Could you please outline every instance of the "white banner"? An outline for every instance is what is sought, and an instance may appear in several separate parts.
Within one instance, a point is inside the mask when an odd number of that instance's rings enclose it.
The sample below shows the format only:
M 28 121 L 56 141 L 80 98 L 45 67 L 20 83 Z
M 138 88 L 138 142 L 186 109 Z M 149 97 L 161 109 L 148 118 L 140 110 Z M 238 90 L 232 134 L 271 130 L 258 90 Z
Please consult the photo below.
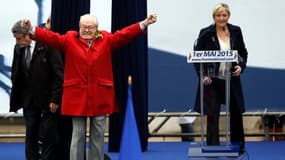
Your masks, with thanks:
M 188 54 L 187 58 L 187 62 L 190 63 L 199 63 L 216 62 L 237 62 L 238 60 L 238 54 L 237 50 L 228 50 L 224 51 L 218 50 L 210 50 L 208 51 L 193 51 Z

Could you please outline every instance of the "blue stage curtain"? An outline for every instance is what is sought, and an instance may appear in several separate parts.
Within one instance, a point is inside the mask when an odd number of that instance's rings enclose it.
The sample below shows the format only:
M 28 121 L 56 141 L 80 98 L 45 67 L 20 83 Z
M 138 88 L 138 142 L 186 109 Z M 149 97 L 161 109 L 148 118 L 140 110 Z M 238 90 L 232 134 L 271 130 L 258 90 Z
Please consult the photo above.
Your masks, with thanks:
M 120 144 L 122 132 L 123 121 L 124 119 L 126 106 L 128 89 L 128 76 L 131 75 L 132 77 L 132 85 L 134 108 L 139 134 L 141 145 L 142 151 L 147 151 L 148 127 L 147 121 L 148 115 L 147 99 L 148 87 L 147 82 L 148 78 L 147 73 L 147 49 L 148 51 L 147 42 L 147 35 L 145 35 L 140 37 L 130 44 L 121 49 L 113 54 L 113 68 L 114 74 L 115 92 L 120 111 L 121 112 L 110 115 L 109 136 L 109 143 L 108 148 L 110 152 L 118 152 L 120 148 Z M 133 23 L 140 21 L 146 18 L 147 14 L 147 4 L 145 0 L 112 0 L 112 32 L 122 28 Z
M 90 13 L 90 0 L 52 0 L 51 19 L 51 30 L 63 34 L 67 31 L 70 30 L 79 30 L 79 19 L 81 15 L 88 13 Z M 61 116 L 59 120 L 59 142 L 58 146 L 59 150 L 58 157 L 57 159 L 64 160 L 69 160 L 70 151 L 70 147 L 72 132 L 72 122 L 70 117 L 68 116 Z

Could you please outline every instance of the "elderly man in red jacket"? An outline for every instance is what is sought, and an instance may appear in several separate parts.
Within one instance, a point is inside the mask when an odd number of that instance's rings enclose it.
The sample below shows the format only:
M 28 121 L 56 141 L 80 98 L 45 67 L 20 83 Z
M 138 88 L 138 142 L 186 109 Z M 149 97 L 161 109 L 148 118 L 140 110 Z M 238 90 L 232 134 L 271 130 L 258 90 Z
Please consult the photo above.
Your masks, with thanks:
M 75 31 L 69 31 L 63 35 L 32 26 L 30 20 L 22 20 L 22 26 L 29 29 L 31 34 L 33 35 L 33 39 L 43 44 L 45 44 L 60 51 L 65 54 L 65 66 L 63 90 L 62 109 L 62 114 L 72 116 L 73 126 L 73 130 L 70 154 L 70 160 L 83 160 L 85 155 L 86 129 L 86 121 L 89 116 L 90 118 L 90 148 L 88 154 L 89 159 L 96 160 L 104 160 L 104 128 L 106 119 L 106 115 L 110 114 L 118 110 L 114 94 L 114 88 L 112 68 L 112 52 L 133 40 L 144 33 L 147 26 L 156 22 L 156 14 L 151 14 L 144 20 L 126 27 L 112 34 L 106 31 L 98 30 L 98 22 L 96 17 L 89 14 L 87 14 L 80 17 L 79 25 L 80 29 L 79 32 Z

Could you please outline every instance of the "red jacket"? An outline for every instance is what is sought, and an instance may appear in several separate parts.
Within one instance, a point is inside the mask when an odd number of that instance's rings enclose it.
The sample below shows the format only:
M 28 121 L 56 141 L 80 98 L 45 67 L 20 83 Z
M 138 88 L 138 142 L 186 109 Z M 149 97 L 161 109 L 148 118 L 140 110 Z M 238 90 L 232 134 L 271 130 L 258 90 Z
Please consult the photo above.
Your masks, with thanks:
M 96 38 L 95 35 L 91 47 L 88 47 L 87 41 L 79 37 L 79 33 L 75 31 L 69 31 L 63 35 L 42 29 L 37 27 L 35 32 L 34 39 L 41 43 L 57 49 L 63 53 L 65 53 L 65 66 L 62 105 L 62 115 L 83 116 L 92 116 L 110 114 L 118 110 L 116 103 L 114 92 L 114 88 L 112 68 L 112 53 L 114 49 L 117 49 L 130 42 L 140 35 L 144 33 L 140 28 L 139 23 L 136 23 L 116 32 L 113 34 L 105 31 L 101 31 L 102 36 Z

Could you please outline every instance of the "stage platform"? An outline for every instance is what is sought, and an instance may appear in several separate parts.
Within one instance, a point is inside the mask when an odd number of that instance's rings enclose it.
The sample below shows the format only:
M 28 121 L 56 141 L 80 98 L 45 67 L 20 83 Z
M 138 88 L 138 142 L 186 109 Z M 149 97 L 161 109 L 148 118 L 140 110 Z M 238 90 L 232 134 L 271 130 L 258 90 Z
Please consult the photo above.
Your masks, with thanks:
M 190 146 L 190 142 L 150 142 L 148 146 L 148 152 L 143 152 L 142 157 L 143 160 L 189 160 L 188 151 Z M 285 160 L 285 141 L 281 141 L 269 142 L 266 141 L 262 142 L 246 142 L 246 153 L 234 159 L 241 160 Z M 4 143 L 0 143 L 0 160 L 24 160 L 24 143 L 20 143 L 16 142 L 6 143 L 2 142 Z M 105 151 L 113 160 L 119 160 L 119 153 L 112 153 Z M 192 159 L 194 160 L 217 160 L 217 158 L 210 157 L 206 158 Z M 219 157 L 218 160 L 234 160 L 231 158 L 223 157 Z M 107 142 L 105 147 L 107 150 Z

